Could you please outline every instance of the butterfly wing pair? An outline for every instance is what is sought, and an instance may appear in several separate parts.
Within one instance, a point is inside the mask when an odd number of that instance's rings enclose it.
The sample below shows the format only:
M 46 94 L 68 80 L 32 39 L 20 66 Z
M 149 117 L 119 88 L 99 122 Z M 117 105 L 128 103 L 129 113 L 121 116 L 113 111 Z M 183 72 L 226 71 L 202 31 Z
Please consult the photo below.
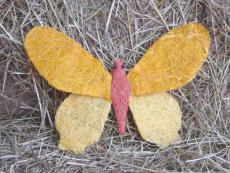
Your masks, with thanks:
M 35 27 L 26 35 L 25 42 L 25 47 L 29 58 L 39 72 L 49 83 L 57 89 L 72 93 L 64 101 L 58 109 L 55 118 L 55 122 L 56 128 L 60 135 L 59 148 L 63 150 L 69 150 L 78 153 L 83 152 L 86 147 L 96 142 L 100 137 L 111 106 L 110 93 L 111 95 L 111 74 L 105 70 L 100 61 L 92 56 L 76 42 L 72 39 L 61 33 L 51 28 L 43 27 Z M 147 141 L 155 143 L 160 147 L 165 147 L 179 138 L 178 131 L 181 125 L 181 112 L 177 101 L 165 91 L 176 89 L 181 87 L 192 80 L 202 65 L 207 56 L 210 43 L 210 38 L 207 30 L 200 24 L 189 23 L 181 26 L 170 31 L 158 39 L 149 49 L 129 73 L 127 77 L 130 83 L 132 94 L 129 105 L 141 136 Z

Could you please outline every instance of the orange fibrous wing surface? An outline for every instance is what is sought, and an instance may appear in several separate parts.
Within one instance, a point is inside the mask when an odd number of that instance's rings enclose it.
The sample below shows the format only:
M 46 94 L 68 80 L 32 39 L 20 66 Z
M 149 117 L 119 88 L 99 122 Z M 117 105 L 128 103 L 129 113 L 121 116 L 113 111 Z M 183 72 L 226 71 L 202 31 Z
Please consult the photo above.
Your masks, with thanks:
M 193 79 L 207 57 L 210 43 L 210 37 L 207 29 L 200 24 L 189 23 L 176 28 L 170 31 L 159 38 L 148 50 L 141 59 L 128 74 L 128 79 L 131 85 L 132 93 L 133 96 L 140 96 L 149 93 L 167 91 L 180 88 Z
M 100 60 L 93 57 L 84 49 L 76 42 L 62 33 L 57 31 L 54 29 L 46 27 L 35 27 L 26 35 L 25 40 L 25 47 L 29 58 L 41 75 L 48 81 L 50 85 L 54 86 L 56 89 L 72 93 L 91 96 L 104 98 L 110 102 L 111 82 L 111 74 L 107 71 L 104 68 L 101 64 Z

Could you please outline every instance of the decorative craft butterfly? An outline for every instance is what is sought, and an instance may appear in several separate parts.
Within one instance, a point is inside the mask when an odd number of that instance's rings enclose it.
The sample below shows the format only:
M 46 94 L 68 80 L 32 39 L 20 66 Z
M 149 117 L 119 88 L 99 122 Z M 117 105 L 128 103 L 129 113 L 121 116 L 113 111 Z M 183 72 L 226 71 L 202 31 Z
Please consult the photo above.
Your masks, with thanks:
M 112 101 L 118 124 L 118 131 L 121 136 L 125 131 L 126 114 L 129 106 L 133 115 L 136 124 L 143 139 L 150 142 L 155 143 L 160 147 L 165 147 L 179 138 L 178 131 L 181 125 L 181 112 L 177 101 L 165 91 L 167 91 L 180 88 L 193 79 L 202 65 L 207 56 L 210 43 L 210 38 L 207 29 L 200 24 L 189 23 L 176 28 L 161 36 L 149 49 L 129 73 L 126 79 L 122 62 L 118 60 L 114 62 L 114 66 L 112 71 L 112 75 L 104 69 L 99 60 L 93 57 L 75 41 L 63 34 L 51 28 L 45 27 L 36 27 L 29 31 L 25 38 L 25 47 L 29 58 L 41 75 L 53 86 L 57 89 L 72 93 L 64 101 L 58 109 L 55 118 L 55 122 L 56 128 L 60 135 L 59 148 L 63 150 L 68 150 L 78 153 L 83 152 L 86 147 L 94 143 L 100 138 L 106 119 L 111 107 Z

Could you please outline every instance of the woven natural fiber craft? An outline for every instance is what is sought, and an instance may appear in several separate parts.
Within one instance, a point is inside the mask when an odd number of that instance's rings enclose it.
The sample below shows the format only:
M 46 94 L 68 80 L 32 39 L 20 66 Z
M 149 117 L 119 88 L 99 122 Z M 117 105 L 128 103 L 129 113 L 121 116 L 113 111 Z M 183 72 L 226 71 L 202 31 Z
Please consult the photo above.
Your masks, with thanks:
M 77 43 L 73 40 L 65 35 L 51 28 L 43 27 L 36 27 L 29 32 L 25 39 L 25 47 L 28 55 L 31 61 L 39 72 L 51 85 L 60 90 L 72 93 L 60 106 L 55 117 L 55 125 L 60 135 L 59 148 L 63 150 L 68 150 L 77 153 L 83 152 L 86 147 L 96 142 L 101 135 L 106 118 L 110 110 L 110 102 L 114 103 L 114 108 L 118 122 L 118 131 L 121 136 L 125 131 L 125 127 L 126 115 L 129 105 L 139 131 L 144 140 L 155 143 L 162 148 L 166 147 L 179 139 L 178 131 L 181 125 L 181 112 L 177 101 L 164 91 L 172 90 L 179 88 L 191 81 L 197 73 L 206 59 L 208 53 L 210 42 L 210 38 L 207 29 L 200 24 L 189 23 L 174 29 L 165 34 L 154 43 L 129 73 L 126 79 L 123 66 L 121 61 L 115 61 L 114 66 L 112 71 L 113 77 L 104 69 L 99 60 L 93 57 Z

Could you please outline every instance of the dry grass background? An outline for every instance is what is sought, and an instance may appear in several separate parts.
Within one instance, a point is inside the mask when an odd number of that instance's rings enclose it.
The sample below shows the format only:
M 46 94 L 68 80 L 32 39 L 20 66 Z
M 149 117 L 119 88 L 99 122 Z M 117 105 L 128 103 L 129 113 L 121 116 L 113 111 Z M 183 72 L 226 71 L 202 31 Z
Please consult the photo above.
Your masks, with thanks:
M 148 0 L 67 0 L 61 1 L 43 0 L 0 0 L 0 46 L 1 104 L 5 103 L 10 99 L 15 99 L 24 94 L 30 94 L 29 98 L 23 98 L 29 102 L 14 110 L 16 114 L 9 112 L 0 114 L 0 172 L 90 172 L 220 172 L 230 172 L 230 83 L 229 67 L 230 59 L 230 0 L 220 0 L 204 1 L 207 10 L 202 10 L 200 1 L 196 0 Z M 54 126 L 54 118 L 56 110 L 68 93 L 63 93 L 52 88 L 36 71 L 28 60 L 23 45 L 24 37 L 29 30 L 35 26 L 41 25 L 53 27 L 63 32 L 78 42 L 95 57 L 100 58 L 106 68 L 110 71 L 114 59 L 122 59 L 125 63 L 127 70 L 131 69 L 151 44 L 164 33 L 173 28 L 189 22 L 200 22 L 202 17 L 203 22 L 209 29 L 212 40 L 208 57 L 202 68 L 194 80 L 184 87 L 171 93 L 178 100 L 183 113 L 182 126 L 179 132 L 182 139 L 181 145 L 171 146 L 164 150 L 159 150 L 155 145 L 143 141 L 139 135 L 130 113 L 126 133 L 123 137 L 119 137 L 114 116 L 111 112 L 105 125 L 103 134 L 97 143 L 87 148 L 83 154 L 79 155 L 58 150 L 57 146 L 58 136 Z M 33 96 L 38 100 L 35 105 L 30 103 Z M 5 93 L 10 90 L 16 93 L 11 97 Z M 16 108 L 11 102 L 11 108 Z

